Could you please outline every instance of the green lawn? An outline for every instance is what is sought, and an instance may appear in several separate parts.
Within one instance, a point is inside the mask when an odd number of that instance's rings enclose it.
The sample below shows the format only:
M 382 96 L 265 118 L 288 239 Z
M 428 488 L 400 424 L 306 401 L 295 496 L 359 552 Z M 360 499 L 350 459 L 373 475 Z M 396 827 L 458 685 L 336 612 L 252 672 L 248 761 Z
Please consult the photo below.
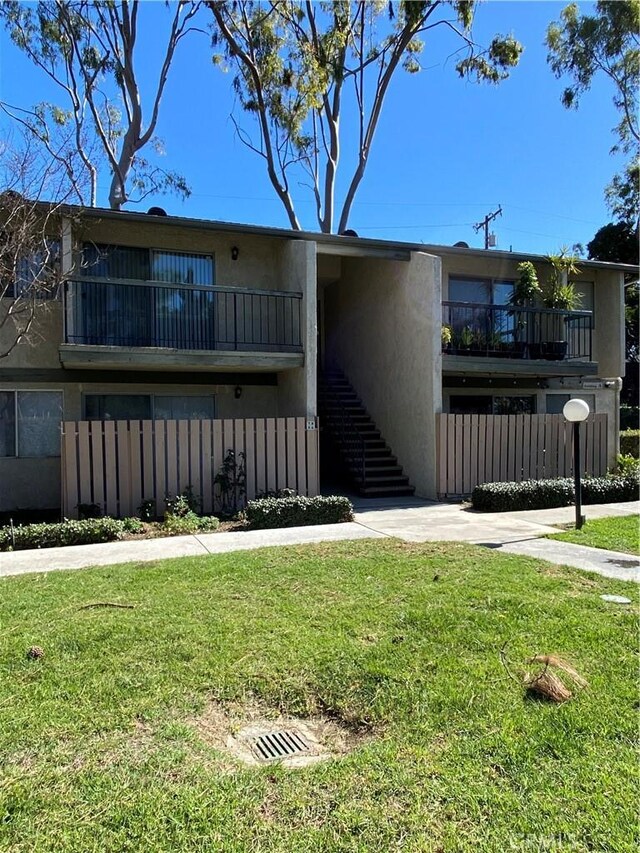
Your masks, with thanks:
M 0 582 L 0 851 L 216 851 L 304 853 L 415 851 L 637 851 L 637 597 L 636 586 L 464 544 L 409 545 L 387 540 L 285 548 L 12 578 Z M 299 770 L 243 767 L 209 746 L 190 721 L 214 702 L 241 707 L 244 703 L 290 714 L 322 714 L 370 737 L 347 757 Z M 590 686 L 562 706 L 528 700 L 500 662 L 503 644 L 512 670 L 536 652 L 561 655 L 587 679 Z M 636 601 L 630 608 L 603 602 L 603 592 L 625 594 Z M 99 601 L 135 604 L 135 609 L 78 608 Z M 45 649 L 44 659 L 28 661 L 25 650 L 36 643 Z
M 615 551 L 640 555 L 640 515 L 604 518 L 586 521 L 581 530 L 568 530 L 562 533 L 550 535 L 549 538 Z

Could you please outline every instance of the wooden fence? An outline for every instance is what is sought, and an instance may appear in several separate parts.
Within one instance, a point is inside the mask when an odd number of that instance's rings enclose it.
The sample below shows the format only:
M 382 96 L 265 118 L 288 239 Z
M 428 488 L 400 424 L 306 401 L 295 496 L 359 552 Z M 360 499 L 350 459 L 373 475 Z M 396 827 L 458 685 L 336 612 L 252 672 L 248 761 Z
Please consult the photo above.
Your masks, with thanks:
M 309 497 L 319 493 L 319 462 L 318 421 L 298 417 L 221 420 L 170 420 L 164 421 L 136 420 L 63 422 L 61 460 L 63 510 L 65 517 L 78 517 L 78 504 L 97 504 L 105 514 L 117 517 L 134 516 L 143 500 L 154 499 L 159 514 L 163 513 L 165 497 L 182 493 L 189 485 L 201 500 L 203 514 L 209 514 L 220 508 L 220 489 L 213 482 L 228 451 L 233 450 L 237 461 L 243 453 L 246 472 L 246 498 L 250 499 L 263 492 L 287 487 Z
M 437 462 L 437 492 L 440 497 L 469 495 L 476 484 L 573 476 L 573 431 L 562 415 L 463 415 L 437 414 L 436 420 Z M 597 476 L 607 472 L 607 414 L 594 414 L 580 428 L 582 472 Z

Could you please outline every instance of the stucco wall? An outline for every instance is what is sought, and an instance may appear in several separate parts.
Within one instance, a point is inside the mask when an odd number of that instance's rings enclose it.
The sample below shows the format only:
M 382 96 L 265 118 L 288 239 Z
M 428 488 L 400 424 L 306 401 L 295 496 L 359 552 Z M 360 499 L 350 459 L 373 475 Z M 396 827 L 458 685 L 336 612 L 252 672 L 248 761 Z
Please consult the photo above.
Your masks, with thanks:
M 26 339 L 17 344 L 7 356 L 0 359 L 0 368 L 60 368 L 58 347 L 62 339 L 62 306 L 60 301 L 52 300 L 44 303 L 37 308 L 35 320 Z M 16 334 L 10 320 L 0 331 L 0 355 L 15 343 Z M 11 300 L 0 300 L 0 317 L 4 317 L 10 306 Z
M 279 373 L 279 416 L 305 416 L 312 419 L 316 415 L 317 311 L 317 287 L 316 244 L 310 241 L 294 240 L 282 244 L 281 259 L 283 271 L 283 281 L 286 285 L 285 289 L 302 293 L 301 318 L 301 330 L 304 355 L 304 363 L 303 367 Z
M 342 258 L 342 280 L 325 288 L 325 337 L 327 367 L 333 363 L 345 372 L 420 496 L 435 497 L 435 413 L 441 410 L 440 293 L 440 263 L 438 258 L 421 253 L 413 253 L 409 262 L 364 258 Z

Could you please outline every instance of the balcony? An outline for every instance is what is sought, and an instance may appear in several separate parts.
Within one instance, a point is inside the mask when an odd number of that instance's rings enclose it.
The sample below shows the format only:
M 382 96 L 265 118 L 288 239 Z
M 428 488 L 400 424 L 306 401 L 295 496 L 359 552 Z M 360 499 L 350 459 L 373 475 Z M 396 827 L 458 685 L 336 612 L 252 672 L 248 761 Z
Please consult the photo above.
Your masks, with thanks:
M 457 302 L 443 302 L 442 309 L 444 370 L 501 373 L 534 373 L 542 375 L 580 375 L 597 373 L 597 366 L 592 360 L 592 346 L 593 324 L 592 312 L 537 308 L 503 306 Z
M 302 297 L 300 293 L 124 280 L 116 281 L 87 277 L 68 281 L 64 285 L 64 342 L 60 349 L 61 360 L 66 367 L 116 367 L 134 369 L 189 369 L 278 370 L 301 366 L 304 358 L 301 334 L 301 313 Z

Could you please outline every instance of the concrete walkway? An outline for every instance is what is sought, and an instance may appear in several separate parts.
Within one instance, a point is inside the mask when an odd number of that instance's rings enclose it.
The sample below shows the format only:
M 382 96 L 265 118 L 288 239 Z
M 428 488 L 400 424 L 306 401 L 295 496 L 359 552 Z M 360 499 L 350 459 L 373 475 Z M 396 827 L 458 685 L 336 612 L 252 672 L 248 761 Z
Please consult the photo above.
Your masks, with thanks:
M 458 504 L 442 504 L 415 499 L 355 500 L 356 518 L 352 523 L 275 530 L 219 533 L 14 552 L 0 554 L 0 576 L 131 562 L 152 561 L 174 557 L 196 556 L 282 545 L 295 545 L 327 541 L 396 537 L 411 542 L 438 541 L 466 541 L 513 553 L 522 554 L 593 571 L 608 577 L 640 581 L 640 561 L 632 556 L 537 538 L 558 531 L 553 525 L 573 523 L 573 507 L 538 511 L 503 513 L 479 513 Z M 640 504 L 636 502 L 584 507 L 587 518 L 639 513 Z

